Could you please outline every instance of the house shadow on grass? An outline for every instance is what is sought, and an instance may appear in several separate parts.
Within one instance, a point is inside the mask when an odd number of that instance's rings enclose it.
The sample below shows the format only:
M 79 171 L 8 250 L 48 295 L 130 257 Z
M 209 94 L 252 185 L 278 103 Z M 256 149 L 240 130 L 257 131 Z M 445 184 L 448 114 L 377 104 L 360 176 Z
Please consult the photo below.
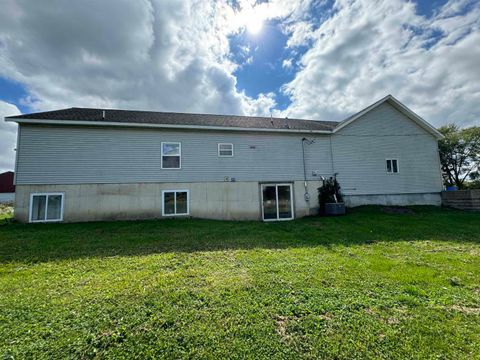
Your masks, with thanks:
M 172 252 L 195 252 L 260 248 L 267 249 L 278 249 L 308 247 L 330 247 L 338 245 L 351 246 L 383 242 L 431 240 L 480 243 L 480 213 L 471 213 L 448 209 L 422 206 L 410 207 L 408 211 L 393 212 L 376 206 L 367 206 L 350 210 L 346 216 L 338 217 L 310 217 L 287 222 L 272 223 L 223 221 L 188 219 L 78 223 L 66 224 L 5 224 L 0 227 L 0 263 L 17 262 L 42 262 L 93 257 L 128 256 Z

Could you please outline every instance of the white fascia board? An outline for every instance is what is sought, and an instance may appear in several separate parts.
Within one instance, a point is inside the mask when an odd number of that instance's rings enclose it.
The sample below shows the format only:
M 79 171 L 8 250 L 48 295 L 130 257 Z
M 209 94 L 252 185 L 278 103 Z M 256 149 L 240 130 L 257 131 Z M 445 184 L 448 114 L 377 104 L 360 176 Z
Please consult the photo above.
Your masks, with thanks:
M 104 126 L 127 127 L 152 128 L 180 129 L 199 130 L 230 131 L 257 132 L 269 132 L 292 133 L 304 133 L 327 134 L 331 134 L 333 131 L 321 130 L 308 130 L 286 129 L 253 128 L 232 127 L 212 126 L 190 125 L 155 124 L 137 123 L 110 122 L 100 121 L 55 120 L 41 119 L 24 119 L 20 118 L 10 119 L 6 118 L 5 121 L 11 122 L 15 122 L 19 124 L 33 124 L 56 125 L 69 125 L 92 126 Z

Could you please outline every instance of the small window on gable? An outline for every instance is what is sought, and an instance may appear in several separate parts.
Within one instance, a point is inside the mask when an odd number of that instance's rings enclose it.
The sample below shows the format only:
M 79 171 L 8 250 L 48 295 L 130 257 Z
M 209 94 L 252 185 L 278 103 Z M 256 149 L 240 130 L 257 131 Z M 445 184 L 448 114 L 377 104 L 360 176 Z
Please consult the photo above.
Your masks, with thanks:
M 162 192 L 163 201 L 162 214 L 164 216 L 168 216 L 189 215 L 189 190 L 166 190 Z
M 391 174 L 398 173 L 399 171 L 398 164 L 398 160 L 396 159 L 386 159 L 386 165 L 387 173 Z
M 221 157 L 233 157 L 233 144 L 229 143 L 219 143 L 218 146 L 218 156 Z
M 63 193 L 35 193 L 30 195 L 30 222 L 46 222 L 63 221 L 63 201 L 64 197 Z
M 181 142 L 161 142 L 161 169 L 181 169 Z

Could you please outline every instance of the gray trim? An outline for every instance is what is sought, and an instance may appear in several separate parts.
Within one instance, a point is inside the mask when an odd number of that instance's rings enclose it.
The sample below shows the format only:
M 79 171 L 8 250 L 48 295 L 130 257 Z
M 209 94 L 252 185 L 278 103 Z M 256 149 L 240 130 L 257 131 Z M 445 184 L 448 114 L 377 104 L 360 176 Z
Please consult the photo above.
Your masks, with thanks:
M 436 192 L 413 192 L 393 193 L 371 193 L 351 194 L 344 194 L 344 196 L 350 196 L 348 197 L 357 196 L 377 196 L 400 195 L 412 195 L 431 194 L 439 194 L 442 192 L 440 191 Z
M 333 175 L 337 172 L 335 172 L 334 159 L 334 153 L 333 149 L 332 136 L 329 136 L 330 142 L 329 140 L 330 146 L 330 153 L 331 163 L 332 173 Z
M 13 184 L 16 185 L 18 165 L 19 154 L 20 150 L 21 127 L 18 123 L 17 127 L 17 131 L 16 148 L 15 152 L 16 152 L 15 156 L 14 175 Z
M 265 128 L 254 128 L 240 127 L 197 125 L 183 125 L 134 123 L 97 121 L 56 120 L 42 119 L 43 120 L 36 119 L 34 120 L 18 118 L 12 119 L 6 118 L 5 121 L 10 122 L 16 122 L 19 124 L 35 124 L 58 125 L 100 126 L 106 127 L 110 126 L 117 127 L 128 127 L 153 128 L 176 129 L 210 130 L 223 131 L 235 131 L 258 132 L 301 133 L 330 134 L 333 132 L 327 130 L 287 129 Z

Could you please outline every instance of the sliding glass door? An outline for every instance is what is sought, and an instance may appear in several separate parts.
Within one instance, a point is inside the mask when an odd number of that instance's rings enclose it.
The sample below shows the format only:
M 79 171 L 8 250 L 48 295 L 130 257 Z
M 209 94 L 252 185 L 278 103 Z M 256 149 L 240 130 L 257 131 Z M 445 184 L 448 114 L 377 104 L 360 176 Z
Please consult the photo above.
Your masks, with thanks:
M 263 220 L 267 221 L 284 220 L 288 220 L 293 219 L 293 203 L 292 184 L 262 184 L 262 210 Z

